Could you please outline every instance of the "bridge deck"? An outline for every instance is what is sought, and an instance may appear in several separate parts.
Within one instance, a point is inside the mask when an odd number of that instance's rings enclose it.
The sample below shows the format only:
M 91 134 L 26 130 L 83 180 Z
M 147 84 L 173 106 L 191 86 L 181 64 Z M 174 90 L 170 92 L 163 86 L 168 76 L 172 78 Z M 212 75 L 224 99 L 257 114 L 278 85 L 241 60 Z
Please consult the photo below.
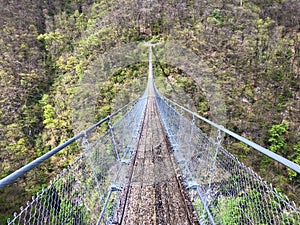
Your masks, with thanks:
M 128 184 L 124 190 L 121 204 L 117 213 L 117 224 L 124 224 L 128 225 L 135 224 L 178 224 L 182 225 L 187 224 L 198 224 L 192 205 L 187 195 L 181 175 L 180 170 L 176 170 L 176 166 L 171 150 L 168 139 L 165 134 L 163 126 L 159 116 L 154 96 L 150 95 L 148 99 L 145 116 L 136 152 L 134 154 L 130 169 L 130 174 L 128 178 Z

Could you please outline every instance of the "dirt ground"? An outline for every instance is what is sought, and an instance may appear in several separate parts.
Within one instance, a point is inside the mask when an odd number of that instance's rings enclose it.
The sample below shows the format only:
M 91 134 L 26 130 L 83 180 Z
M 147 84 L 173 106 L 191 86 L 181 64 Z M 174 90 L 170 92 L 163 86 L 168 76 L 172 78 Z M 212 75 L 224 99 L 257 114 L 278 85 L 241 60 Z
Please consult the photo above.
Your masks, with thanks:
M 189 199 L 180 171 L 177 169 L 170 145 L 160 118 L 154 96 L 150 89 L 143 125 L 140 134 L 140 138 L 131 162 L 127 185 L 124 188 L 121 202 L 118 209 L 114 224 L 124 224 L 128 225 L 137 224 L 173 224 L 183 225 L 188 224 L 199 224 L 192 205 Z

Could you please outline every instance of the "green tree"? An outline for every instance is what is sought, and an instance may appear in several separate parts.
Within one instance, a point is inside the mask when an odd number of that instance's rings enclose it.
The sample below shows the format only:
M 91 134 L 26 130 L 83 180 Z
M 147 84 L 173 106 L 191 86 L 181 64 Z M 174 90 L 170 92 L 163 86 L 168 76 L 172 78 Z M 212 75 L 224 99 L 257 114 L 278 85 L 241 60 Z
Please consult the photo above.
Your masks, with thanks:
M 269 149 L 274 152 L 285 156 L 286 154 L 287 145 L 286 136 L 284 136 L 288 134 L 289 123 L 287 121 L 283 121 L 282 123 L 277 125 L 273 125 L 271 129 L 269 131 L 270 137 L 268 140 L 271 145 L 270 145 Z
M 295 146 L 294 144 L 294 149 L 293 147 L 294 152 L 292 156 L 290 158 L 292 161 L 299 165 L 300 165 L 300 140 Z M 295 180 L 299 185 L 300 183 L 300 175 L 294 171 L 290 169 L 288 170 L 289 180 L 293 181 Z M 297 179 L 298 177 L 298 181 Z

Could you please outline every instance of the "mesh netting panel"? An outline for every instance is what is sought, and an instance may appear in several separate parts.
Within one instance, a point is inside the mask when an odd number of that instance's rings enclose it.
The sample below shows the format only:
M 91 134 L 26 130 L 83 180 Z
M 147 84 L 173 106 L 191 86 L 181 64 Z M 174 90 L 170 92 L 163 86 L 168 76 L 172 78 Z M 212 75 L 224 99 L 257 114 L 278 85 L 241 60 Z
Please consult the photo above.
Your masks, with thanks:
M 134 104 L 130 104 L 120 110 L 110 118 L 109 129 L 106 133 L 95 141 L 89 144 L 89 134 L 82 141 L 86 151 L 71 165 L 60 174 L 56 178 L 48 187 L 44 189 L 34 197 L 23 207 L 19 213 L 15 213 L 13 220 L 8 220 L 8 224 L 85 224 L 107 224 L 111 223 L 116 209 L 127 172 L 129 161 L 142 121 L 146 104 L 146 98 L 142 98 Z
M 98 216 L 101 209 L 101 204 L 97 204 L 102 201 L 96 189 L 97 184 L 93 178 L 91 167 L 87 162 L 86 157 L 82 156 L 77 159 L 73 165 L 71 165 L 58 176 L 55 179 L 48 188 L 44 189 L 29 201 L 25 207 L 21 207 L 21 212 L 14 215 L 14 219 L 8 222 L 8 224 L 92 224 L 97 222 Z
M 230 225 L 237 224 L 288 224 L 295 225 L 300 224 L 300 212 L 293 202 L 289 201 L 285 195 L 276 191 L 272 186 L 266 183 L 254 172 L 243 164 L 225 149 L 220 146 L 217 142 L 210 138 L 197 127 L 197 119 L 191 115 L 183 115 L 188 113 L 177 105 L 174 105 L 161 97 L 157 97 L 159 111 L 171 141 L 173 148 L 175 157 L 182 172 L 194 206 L 201 224 L 226 224 Z

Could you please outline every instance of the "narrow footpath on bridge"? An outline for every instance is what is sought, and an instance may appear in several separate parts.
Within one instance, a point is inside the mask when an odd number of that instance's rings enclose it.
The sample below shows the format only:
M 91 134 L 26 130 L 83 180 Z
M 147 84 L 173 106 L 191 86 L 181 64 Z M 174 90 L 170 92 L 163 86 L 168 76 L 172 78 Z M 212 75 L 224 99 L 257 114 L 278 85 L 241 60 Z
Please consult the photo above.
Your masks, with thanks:
M 181 172 L 177 167 L 172 151 L 169 140 L 167 136 L 158 111 L 154 90 L 152 71 L 152 67 L 151 50 L 150 52 L 148 90 L 148 96 L 146 110 L 137 146 L 131 161 L 127 184 L 124 189 L 118 211 L 116 215 L 115 224 L 124 224 L 128 225 L 135 224 L 178 224 L 182 225 L 189 224 L 199 224 L 197 217 L 187 193 Z

